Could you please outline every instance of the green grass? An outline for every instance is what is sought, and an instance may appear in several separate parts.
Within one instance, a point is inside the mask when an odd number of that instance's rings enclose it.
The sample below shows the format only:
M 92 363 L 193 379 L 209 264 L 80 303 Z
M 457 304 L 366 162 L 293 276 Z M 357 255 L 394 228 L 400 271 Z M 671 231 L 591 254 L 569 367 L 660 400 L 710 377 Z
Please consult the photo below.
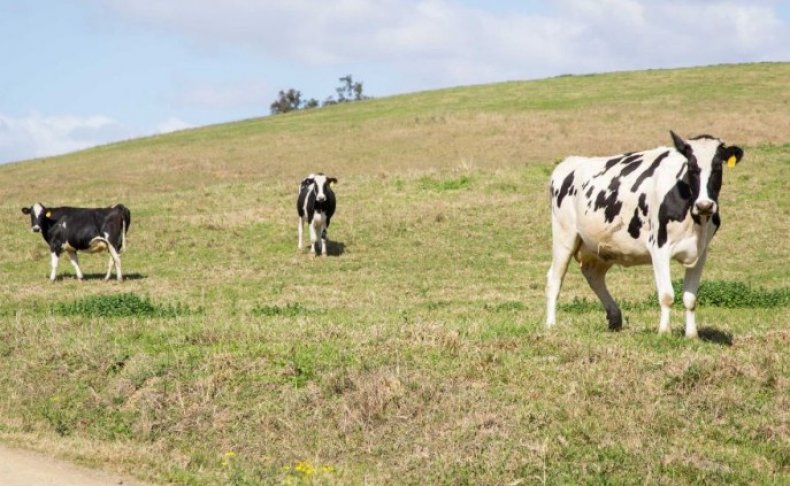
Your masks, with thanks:
M 782 484 L 788 480 L 787 408 L 790 323 L 787 229 L 790 141 L 784 128 L 790 101 L 790 64 L 761 64 L 559 78 L 426 92 L 204 128 L 106 146 L 62 157 L 1 166 L 0 259 L 0 408 L 0 438 L 91 465 L 116 468 L 154 482 L 184 484 L 344 484 L 439 483 L 443 484 L 712 483 Z M 613 268 L 607 276 L 611 290 L 626 312 L 623 332 L 607 333 L 605 316 L 574 264 L 565 278 L 556 329 L 544 329 L 544 287 L 551 251 L 546 185 L 555 161 L 567 154 L 607 154 L 668 144 L 670 127 L 687 136 L 709 132 L 745 149 L 745 160 L 726 174 L 720 200 L 723 224 L 710 247 L 697 314 L 701 340 L 687 340 L 682 335 L 683 308 L 672 309 L 672 334 L 659 337 L 653 273 L 649 267 Z M 48 281 L 49 252 L 18 209 L 38 201 L 47 204 L 104 205 L 122 201 L 134 214 L 122 267 L 130 278 L 122 284 L 91 279 L 79 283 L 65 261 L 55 284 Z M 295 192 L 299 179 L 318 169 L 337 177 L 338 209 L 329 231 L 333 257 L 316 258 L 296 250 Z M 87 275 L 103 275 L 107 257 L 86 255 L 80 260 Z M 682 278 L 683 268 L 672 266 L 673 278 Z
M 92 296 L 69 302 L 58 302 L 53 307 L 53 314 L 68 317 L 77 316 L 110 318 L 115 317 L 147 317 L 170 318 L 191 313 L 190 309 L 182 304 L 168 305 L 155 304 L 147 297 L 141 297 L 133 293 L 128 293 Z
M 701 282 L 697 295 L 697 305 L 706 307 L 710 306 L 728 308 L 762 308 L 766 309 L 790 306 L 790 287 L 783 287 L 771 290 L 759 288 L 754 288 L 742 282 L 713 280 Z M 603 308 L 599 301 L 576 297 L 569 302 L 560 305 L 559 309 L 565 312 L 571 312 L 582 313 L 602 310 Z M 631 310 L 659 309 L 657 298 L 654 293 L 638 301 L 624 301 L 619 303 L 622 310 Z M 673 287 L 675 298 L 674 307 L 679 309 L 683 307 L 682 299 L 683 289 L 683 280 L 674 280 Z

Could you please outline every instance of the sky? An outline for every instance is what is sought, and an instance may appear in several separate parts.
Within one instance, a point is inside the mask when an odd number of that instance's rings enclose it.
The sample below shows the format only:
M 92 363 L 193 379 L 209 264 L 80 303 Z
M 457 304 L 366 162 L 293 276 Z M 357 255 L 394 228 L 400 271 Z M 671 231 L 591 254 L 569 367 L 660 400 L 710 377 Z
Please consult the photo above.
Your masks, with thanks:
M 268 115 L 279 90 L 298 89 L 304 98 L 323 100 L 334 94 L 340 77 L 351 74 L 354 80 L 363 82 L 365 94 L 376 97 L 455 86 L 550 77 L 560 75 L 766 61 L 790 61 L 790 0 L 705 1 L 701 0 L 278 0 L 0 0 L 0 163 L 56 155 L 114 141 L 193 127 Z

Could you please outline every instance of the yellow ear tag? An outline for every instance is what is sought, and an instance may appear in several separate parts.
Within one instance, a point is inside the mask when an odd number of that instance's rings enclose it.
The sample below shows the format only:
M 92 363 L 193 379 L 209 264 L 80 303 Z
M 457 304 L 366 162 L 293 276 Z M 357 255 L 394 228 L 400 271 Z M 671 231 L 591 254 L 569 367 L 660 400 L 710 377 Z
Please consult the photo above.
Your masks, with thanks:
M 47 218 L 51 218 L 52 214 L 51 211 L 47 211 L 46 216 Z
M 734 155 L 730 157 L 727 162 L 727 166 L 730 168 L 733 168 L 736 164 L 737 160 L 735 156 Z

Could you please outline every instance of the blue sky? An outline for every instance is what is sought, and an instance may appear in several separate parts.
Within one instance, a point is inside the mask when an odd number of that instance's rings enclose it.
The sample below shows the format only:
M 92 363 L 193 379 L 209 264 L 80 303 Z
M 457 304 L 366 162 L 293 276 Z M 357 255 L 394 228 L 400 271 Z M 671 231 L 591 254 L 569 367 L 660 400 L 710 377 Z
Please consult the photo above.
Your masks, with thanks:
M 444 87 L 580 73 L 762 61 L 790 61 L 790 1 L 617 0 L 492 1 L 480 0 L 280 0 L 0 0 L 0 162 L 54 155 L 107 142 L 190 127 L 266 115 L 279 90 L 293 87 L 320 101 L 333 94 L 339 77 L 347 74 L 364 83 L 367 95 L 379 96 Z

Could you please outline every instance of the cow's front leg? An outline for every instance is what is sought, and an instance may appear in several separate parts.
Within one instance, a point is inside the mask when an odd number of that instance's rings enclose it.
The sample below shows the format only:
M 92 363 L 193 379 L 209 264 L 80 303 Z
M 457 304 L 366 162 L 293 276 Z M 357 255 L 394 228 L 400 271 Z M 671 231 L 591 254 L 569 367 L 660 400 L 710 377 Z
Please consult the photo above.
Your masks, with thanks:
M 327 229 L 329 229 L 324 224 L 321 230 L 321 242 L 322 250 L 321 252 L 322 256 L 327 256 Z
M 53 251 L 52 253 L 51 251 L 51 267 L 50 280 L 54 282 L 56 278 L 57 267 L 59 259 L 59 257 L 57 253 Z
M 79 265 L 78 256 L 76 252 L 67 252 L 67 254 L 73 267 L 74 267 L 78 280 L 83 280 L 83 274 L 81 270 Z
M 683 300 L 686 320 L 685 327 L 685 336 L 691 338 L 696 338 L 698 334 L 695 314 L 697 302 L 697 295 L 702 273 L 707 253 L 706 248 L 699 257 L 695 265 L 686 269 L 683 288 Z
M 652 254 L 653 266 L 656 281 L 657 295 L 660 306 L 660 311 L 659 334 L 669 333 L 671 329 L 669 324 L 671 308 L 674 298 L 674 292 L 671 281 L 670 264 L 670 259 L 668 251 L 657 251 Z
M 622 313 L 617 304 L 612 297 L 606 285 L 605 278 L 607 272 L 611 266 L 603 263 L 587 262 L 583 262 L 581 266 L 581 270 L 591 288 L 604 306 L 610 331 L 618 331 L 622 329 Z
M 309 223 L 310 239 L 310 249 L 311 253 L 315 254 L 316 252 L 316 245 L 317 237 L 316 230 L 315 225 L 316 227 L 316 222 L 317 221 L 313 220 L 314 221 Z

